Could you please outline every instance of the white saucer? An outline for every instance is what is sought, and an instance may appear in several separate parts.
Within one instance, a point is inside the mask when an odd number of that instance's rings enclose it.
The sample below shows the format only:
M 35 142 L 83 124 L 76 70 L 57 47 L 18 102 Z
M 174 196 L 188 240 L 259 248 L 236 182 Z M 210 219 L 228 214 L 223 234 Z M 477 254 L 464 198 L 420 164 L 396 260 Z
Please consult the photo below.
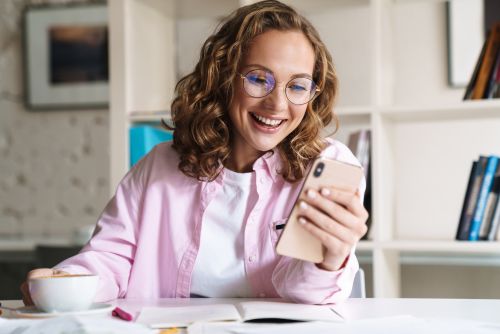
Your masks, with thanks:
M 44 312 L 38 309 L 34 306 L 27 306 L 19 308 L 11 313 L 13 316 L 19 318 L 47 318 L 60 316 L 71 315 L 89 315 L 102 314 L 113 311 L 114 306 L 110 304 L 98 303 L 94 303 L 88 310 L 78 311 L 60 312 L 56 312 L 50 313 Z

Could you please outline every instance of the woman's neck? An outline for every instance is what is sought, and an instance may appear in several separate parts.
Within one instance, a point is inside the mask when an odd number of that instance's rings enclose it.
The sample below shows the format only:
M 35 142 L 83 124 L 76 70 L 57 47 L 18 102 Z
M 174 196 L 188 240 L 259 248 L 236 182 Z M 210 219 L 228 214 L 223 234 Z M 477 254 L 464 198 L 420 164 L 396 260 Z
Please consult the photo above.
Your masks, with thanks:
M 225 163 L 225 168 L 227 168 L 235 172 L 241 173 L 245 173 L 252 172 L 253 170 L 253 163 L 254 163 L 256 159 L 253 159 L 248 161 L 244 161 L 234 158 L 234 155 L 231 155 Z
M 253 171 L 253 165 L 257 159 L 258 159 L 266 152 L 262 152 L 256 151 L 248 152 L 248 150 L 238 149 L 237 147 L 233 147 L 232 151 L 229 157 L 225 163 L 225 167 L 235 172 L 242 173 L 247 173 Z

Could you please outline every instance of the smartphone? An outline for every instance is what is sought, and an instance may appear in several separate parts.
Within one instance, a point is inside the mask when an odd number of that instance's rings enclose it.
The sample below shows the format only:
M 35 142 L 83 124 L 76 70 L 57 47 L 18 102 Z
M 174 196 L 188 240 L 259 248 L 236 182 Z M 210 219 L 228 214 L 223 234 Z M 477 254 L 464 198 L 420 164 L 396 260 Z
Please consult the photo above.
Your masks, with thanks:
M 277 244 L 276 249 L 278 254 L 312 262 L 317 263 L 323 262 L 324 258 L 324 248 L 319 240 L 303 228 L 298 221 L 299 215 L 299 206 L 300 200 L 306 198 L 306 191 L 313 188 L 317 191 L 324 187 L 333 187 L 350 192 L 355 193 L 358 188 L 363 177 L 363 169 L 358 166 L 330 159 L 320 157 L 315 160 L 308 174 L 297 199 L 294 205 Z

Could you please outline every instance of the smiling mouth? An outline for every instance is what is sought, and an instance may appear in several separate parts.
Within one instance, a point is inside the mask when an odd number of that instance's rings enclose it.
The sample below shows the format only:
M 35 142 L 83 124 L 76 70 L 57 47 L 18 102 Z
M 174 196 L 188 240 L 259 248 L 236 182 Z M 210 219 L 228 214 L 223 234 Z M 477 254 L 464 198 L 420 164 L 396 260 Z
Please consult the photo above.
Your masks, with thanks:
M 279 127 L 282 123 L 286 121 L 285 119 L 279 120 L 266 118 L 262 116 L 258 115 L 254 113 L 250 113 L 253 119 L 261 125 L 262 125 L 269 128 L 275 128 Z

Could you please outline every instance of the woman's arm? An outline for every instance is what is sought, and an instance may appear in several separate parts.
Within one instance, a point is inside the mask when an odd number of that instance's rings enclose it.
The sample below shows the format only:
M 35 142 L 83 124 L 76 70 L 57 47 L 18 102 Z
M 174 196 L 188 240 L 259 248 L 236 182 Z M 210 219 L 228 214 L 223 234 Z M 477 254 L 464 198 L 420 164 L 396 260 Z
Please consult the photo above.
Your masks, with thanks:
M 347 299 L 351 292 L 355 275 L 359 268 L 359 265 L 353 250 L 347 259 L 342 268 L 336 271 L 329 271 L 319 268 L 316 264 L 288 257 L 282 256 L 273 273 L 272 282 L 279 295 L 283 298 L 297 303 L 316 304 L 323 304 L 338 303 Z
M 359 266 L 354 252 L 356 245 L 367 230 L 366 223 L 368 213 L 362 204 L 364 192 L 366 187 L 366 180 L 363 179 L 355 194 L 333 188 L 324 188 L 319 191 L 308 191 L 306 197 L 300 205 L 300 216 L 299 221 L 305 230 L 321 241 L 325 249 L 324 261 L 318 264 L 285 257 L 281 258 L 273 273 L 273 283 L 280 296 L 299 302 L 318 304 L 335 303 L 346 299 L 350 294 L 354 278 Z M 337 144 L 342 157 L 336 156 L 331 157 L 340 160 L 359 165 L 358 161 L 345 146 Z
M 98 275 L 100 279 L 99 286 L 95 301 L 106 301 L 125 296 L 128 286 L 128 282 L 135 255 L 140 217 L 140 208 L 146 174 L 150 167 L 151 159 L 149 154 L 130 170 L 120 183 L 114 195 L 105 208 L 98 221 L 91 240 L 86 244 L 78 254 L 56 265 L 54 269 L 74 274 L 92 273 Z

